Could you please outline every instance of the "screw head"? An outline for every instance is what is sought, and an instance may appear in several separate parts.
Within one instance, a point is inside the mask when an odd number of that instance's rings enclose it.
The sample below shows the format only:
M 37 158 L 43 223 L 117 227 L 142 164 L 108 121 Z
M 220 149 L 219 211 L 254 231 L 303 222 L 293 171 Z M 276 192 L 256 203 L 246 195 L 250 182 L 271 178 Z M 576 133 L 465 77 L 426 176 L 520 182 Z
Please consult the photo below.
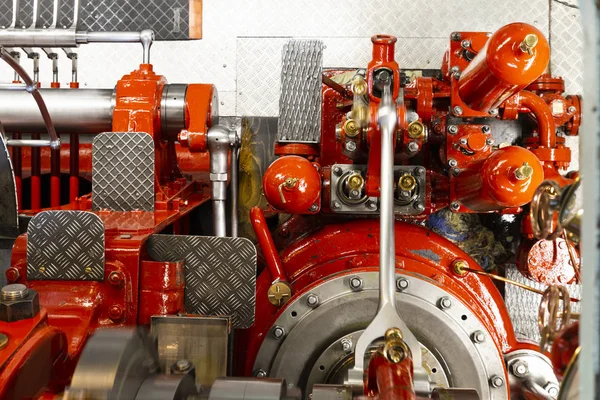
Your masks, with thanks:
M 275 339 L 279 339 L 283 338 L 285 334 L 285 330 L 283 327 L 279 326 L 275 326 L 273 329 L 273 335 Z
M 504 379 L 501 377 L 497 375 L 490 377 L 490 385 L 494 388 L 499 388 L 503 386 L 504 384 Z
M 472 335 L 472 341 L 475 343 L 481 343 L 485 342 L 485 334 L 483 331 L 477 330 L 479 331 L 475 331 Z
M 349 283 L 350 288 L 354 291 L 358 291 L 362 289 L 363 285 L 363 282 L 361 278 L 357 276 L 350 278 Z
M 576 111 L 576 107 L 572 106 L 570 106 L 567 108 L 567 112 L 570 113 L 575 113 Z
M 457 116 L 461 116 L 463 112 L 463 111 L 462 107 L 458 106 L 454 106 L 452 110 L 453 114 Z
M 110 284 L 114 286 L 119 286 L 123 283 L 124 279 L 122 272 L 118 271 L 114 271 L 109 274 L 109 275 L 108 279 Z
M 353 351 L 353 344 L 351 339 L 347 338 L 345 338 L 341 340 L 341 343 L 343 351 L 347 354 Z
M 118 305 L 114 305 L 110 307 L 108 311 L 108 315 L 111 320 L 116 322 L 117 321 L 121 320 L 124 315 L 124 311 L 123 308 Z
M 287 282 L 279 281 L 272 284 L 269 288 L 267 294 L 269 302 L 275 306 L 279 307 L 286 303 L 292 296 L 292 288 Z
M 456 201 L 454 202 L 452 202 L 450 206 L 452 210 L 457 211 L 460 207 L 460 203 Z
M 459 78 L 460 80 L 461 73 L 459 72 L 455 72 L 453 75 L 454 78 L 458 80 Z M 457 115 L 459 115 L 458 113 Z M 462 111 L 461 112 L 462 114 Z
M 425 174 L 426 170 L 424 167 L 417 167 L 416 169 L 415 167 L 414 174 L 417 175 Z
M 316 204 L 311 205 L 309 209 L 309 211 L 314 212 L 316 212 L 319 208 L 318 204 L 314 203 Z
M 306 299 L 306 302 L 309 307 L 313 308 L 319 305 L 319 297 L 315 294 L 312 293 L 308 295 Z
M 489 112 L 489 114 L 494 116 L 498 115 L 498 109 L 491 109 Z
M 415 202 L 413 206 L 414 206 L 414 208 L 420 212 L 423 212 L 425 209 L 425 205 L 421 202 Z
M 452 300 L 448 297 L 443 297 L 439 300 L 439 304 L 438 305 L 440 309 L 444 310 L 448 309 L 452 307 Z
M 455 159 L 449 159 L 448 161 L 448 165 L 451 167 L 456 167 L 458 163 L 457 162 Z
M 483 133 L 487 134 L 491 132 L 491 127 L 488 125 L 483 125 L 481 129 Z
M 554 398 L 555 398 L 558 396 L 559 392 L 559 387 L 556 383 L 552 382 L 548 382 L 544 387 L 544 388 L 549 395 Z
M 332 204 L 332 209 L 337 209 L 341 208 L 341 204 L 337 201 L 334 201 Z
M 254 376 L 258 378 L 263 378 L 267 377 L 267 372 L 261 369 L 254 371 Z
M 396 287 L 398 291 L 402 291 L 406 290 L 409 286 L 409 282 L 407 279 L 403 278 L 398 278 L 396 281 Z
M 459 41 L 461 38 L 461 34 L 458 32 L 453 32 L 451 35 L 451 39 L 454 41 Z
M 464 146 L 465 144 L 466 146 L 468 142 L 466 138 L 461 138 L 459 141 L 460 144 Z
M 486 141 L 486 145 L 490 146 L 494 144 L 494 140 L 491 138 L 487 138 Z
M 471 46 L 471 41 L 466 39 L 464 40 L 462 40 L 461 45 L 462 48 L 467 49 Z
M 513 364 L 511 369 L 514 376 L 519 377 L 517 378 L 522 378 L 528 375 L 529 371 L 527 362 L 522 360 L 518 360 Z
M 352 141 L 347 141 L 345 145 L 346 150 L 350 152 L 352 152 L 356 150 L 357 149 L 357 145 L 356 142 Z
M 342 174 L 342 170 L 339 166 L 335 166 L 333 169 L 333 173 L 337 176 L 340 176 Z
M 415 142 L 411 142 L 407 144 L 407 149 L 410 153 L 414 153 L 418 151 L 419 149 L 419 147 L 417 143 Z
M 368 208 L 372 210 L 377 210 L 377 203 L 374 201 L 373 200 L 369 200 L 366 205 L 367 205 Z
M 458 168 L 452 168 L 452 171 L 451 171 L 454 176 L 458 176 L 459 175 L 461 170 Z
M 451 134 L 456 134 L 458 131 L 458 127 L 455 125 L 449 125 L 447 128 L 448 132 Z

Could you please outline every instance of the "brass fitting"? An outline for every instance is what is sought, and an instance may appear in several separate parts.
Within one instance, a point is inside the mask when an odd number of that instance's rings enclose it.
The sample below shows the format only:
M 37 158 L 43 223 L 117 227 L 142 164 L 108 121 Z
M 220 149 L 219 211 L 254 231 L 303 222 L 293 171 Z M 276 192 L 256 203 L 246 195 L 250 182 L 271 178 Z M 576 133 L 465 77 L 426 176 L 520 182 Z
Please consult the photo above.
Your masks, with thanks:
M 385 336 L 385 342 L 382 351 L 383 356 L 390 362 L 395 363 L 399 363 L 405 359 L 410 353 L 409 348 L 403 340 L 403 336 L 401 330 L 398 328 L 391 328 L 386 331 Z
M 351 89 L 354 95 L 358 95 L 359 96 L 365 95 L 367 92 L 367 84 L 365 80 L 362 76 L 358 75 L 353 78 L 351 86 Z
M 348 182 L 348 187 L 352 190 L 361 190 L 364 185 L 364 178 L 359 174 L 352 174 L 348 179 L 347 184 Z
M 469 266 L 467 262 L 467 261 L 460 259 L 453 261 L 452 267 L 453 271 L 456 275 L 462 276 L 466 274 L 467 273 L 466 268 L 470 267 Z
M 284 195 L 283 188 L 288 189 L 288 190 L 293 189 L 296 185 L 298 181 L 298 178 L 290 177 L 292 178 L 288 178 L 283 182 L 279 185 L 278 190 L 282 203 L 285 204 L 286 200 Z
M 423 136 L 425 131 L 425 127 L 422 122 L 418 121 L 414 121 L 409 124 L 408 129 L 408 136 L 413 139 L 417 139 L 422 137 Z
M 386 341 L 395 340 L 402 340 L 403 336 L 402 331 L 398 328 L 389 328 L 385 333 L 385 339 Z
M 417 182 L 413 175 L 408 174 L 404 174 L 399 178 L 398 185 L 401 190 L 410 192 L 411 191 L 415 189 L 417 185 Z
M 269 302 L 274 306 L 279 307 L 286 303 L 292 296 L 292 289 L 289 283 L 283 281 L 279 281 L 272 284 L 269 288 L 267 293 Z
M 353 119 L 348 119 L 344 124 L 343 129 L 345 132 L 346 136 L 352 138 L 357 137 L 360 131 L 360 128 Z
M 521 43 L 520 45 L 520 49 L 524 52 L 526 52 L 530 55 L 532 55 L 532 51 L 533 49 L 537 44 L 539 39 L 538 39 L 537 35 L 533 34 L 528 34 Z
M 517 180 L 526 180 L 530 178 L 533 175 L 534 171 L 532 167 L 526 162 L 524 162 L 522 166 L 516 169 L 514 174 Z

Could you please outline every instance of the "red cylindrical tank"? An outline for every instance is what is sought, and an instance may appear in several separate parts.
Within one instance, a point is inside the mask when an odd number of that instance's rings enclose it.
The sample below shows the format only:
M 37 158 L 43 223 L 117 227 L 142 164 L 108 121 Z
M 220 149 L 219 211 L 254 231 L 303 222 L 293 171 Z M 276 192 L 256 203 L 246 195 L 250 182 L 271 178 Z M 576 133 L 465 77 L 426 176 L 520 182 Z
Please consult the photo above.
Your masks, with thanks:
M 533 26 L 523 23 L 512 23 L 501 28 L 492 35 L 484 47 L 462 73 L 458 83 L 459 94 L 462 100 L 472 109 L 485 112 L 497 107 L 505 100 L 526 87 L 538 78 L 544 71 L 548 65 L 550 52 L 548 41 L 538 29 Z
M 543 168 L 537 157 L 530 151 L 524 148 L 516 146 L 508 146 L 493 152 L 487 159 L 460 173 L 455 179 L 455 194 L 465 207 L 475 211 L 485 212 L 508 208 L 519 207 L 530 202 L 536 189 L 544 178 Z
M 320 210 L 321 178 L 319 171 L 313 164 L 304 158 L 297 156 L 284 156 L 274 161 L 267 169 L 263 178 L 263 189 L 266 199 L 273 207 L 286 213 L 299 214 L 305 214 L 314 213 Z

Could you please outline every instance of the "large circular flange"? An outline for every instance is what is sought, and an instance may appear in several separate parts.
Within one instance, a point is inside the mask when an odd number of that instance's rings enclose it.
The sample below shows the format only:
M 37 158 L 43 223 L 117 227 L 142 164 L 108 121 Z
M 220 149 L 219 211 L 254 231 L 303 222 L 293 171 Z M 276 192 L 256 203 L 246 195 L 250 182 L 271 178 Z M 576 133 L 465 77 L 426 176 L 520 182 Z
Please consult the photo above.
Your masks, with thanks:
M 185 120 L 186 100 L 187 84 L 166 84 L 162 92 L 160 116 L 161 122 L 161 129 L 163 137 L 167 138 L 171 136 L 176 136 L 180 131 L 186 127 Z
M 308 378 L 318 359 L 329 346 L 344 336 L 365 328 L 373 318 L 377 310 L 378 294 L 378 272 L 345 273 L 332 277 L 286 304 L 261 345 L 254 366 L 255 373 L 266 374 L 271 377 L 285 378 L 287 382 L 302 388 L 306 399 L 311 389 L 306 387 Z M 484 326 L 470 309 L 459 300 L 426 278 L 397 274 L 397 279 L 401 277 L 408 281 L 401 292 L 397 292 L 397 306 L 400 316 L 422 345 L 426 347 L 441 364 L 451 387 L 476 389 L 482 399 L 506 400 L 508 396 L 507 377 L 501 354 Z M 308 305 L 307 298 L 312 295 L 318 296 L 319 305 L 313 308 Z M 330 371 L 324 369 L 324 379 Z

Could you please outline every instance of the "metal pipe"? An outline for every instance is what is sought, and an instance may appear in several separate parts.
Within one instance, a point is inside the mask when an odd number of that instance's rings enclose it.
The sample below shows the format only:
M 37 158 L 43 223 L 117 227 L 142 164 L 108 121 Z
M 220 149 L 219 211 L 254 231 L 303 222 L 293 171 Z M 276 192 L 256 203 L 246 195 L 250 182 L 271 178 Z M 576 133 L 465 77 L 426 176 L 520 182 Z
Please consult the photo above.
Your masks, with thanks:
M 18 211 L 22 210 L 22 149 L 18 146 L 14 146 L 12 149 L 12 157 L 13 169 L 15 177 L 15 183 L 17 195 Z M 13 140 L 21 140 L 21 133 L 14 133 L 12 136 Z M 9 141 L 7 140 L 7 146 Z
M 267 224 L 263 211 L 258 207 L 253 207 L 250 212 L 250 219 L 251 223 L 264 257 L 267 268 L 271 276 L 273 282 L 281 281 L 286 282 L 288 280 L 284 269 L 282 261 L 277 251 L 270 231 Z
M 112 131 L 113 89 L 80 89 L 76 90 L 64 89 L 38 89 L 47 104 L 48 111 L 56 130 L 62 133 L 76 133 L 81 134 Z M 40 114 L 35 102 L 28 93 L 0 90 L 0 115 L 0 119 L 9 133 L 42 133 L 46 132 L 44 120 Z
M 536 95 L 527 91 L 521 91 L 519 94 L 519 105 L 529 109 L 536 118 L 537 119 L 539 138 L 539 146 L 552 149 L 556 147 L 556 128 L 552 112 L 546 102 Z
M 23 140 L 19 141 L 21 146 L 26 145 L 31 146 L 31 177 L 30 181 L 31 189 L 31 197 L 30 208 L 33 210 L 39 210 L 41 207 L 41 152 L 39 147 L 45 142 L 49 145 L 49 141 L 40 140 L 40 133 L 33 133 L 31 136 L 33 140 Z
M 20 8 L 20 0 L 13 0 L 13 8 L 12 6 L 13 11 L 12 15 L 11 24 L 8 29 L 12 29 L 16 28 L 16 24 Z
M 30 28 L 28 29 L 6 29 L 0 30 L 0 45 L 15 47 L 76 47 L 81 44 L 96 43 L 139 43 L 143 42 L 144 37 L 148 35 L 146 31 L 138 32 L 94 32 L 80 31 L 78 32 L 73 29 L 52 29 Z
M 53 5 L 53 12 L 52 21 L 50 26 L 49 29 L 55 29 L 57 25 L 58 21 L 58 17 L 59 11 L 61 5 L 61 1 L 59 0 L 54 0 Z
M 228 168 L 228 159 L 231 141 L 230 138 L 230 132 L 227 128 L 218 125 L 210 128 L 207 135 L 207 142 L 210 155 L 210 170 L 211 192 L 213 203 L 213 223 L 214 235 L 222 237 L 226 236 L 226 207 L 225 203 L 227 190 Z
M 7 140 L 7 145 L 14 147 L 44 147 L 51 146 L 51 141 L 47 140 L 33 139 L 34 135 L 39 138 L 39 133 L 34 133 L 31 140 L 25 139 L 11 139 Z

